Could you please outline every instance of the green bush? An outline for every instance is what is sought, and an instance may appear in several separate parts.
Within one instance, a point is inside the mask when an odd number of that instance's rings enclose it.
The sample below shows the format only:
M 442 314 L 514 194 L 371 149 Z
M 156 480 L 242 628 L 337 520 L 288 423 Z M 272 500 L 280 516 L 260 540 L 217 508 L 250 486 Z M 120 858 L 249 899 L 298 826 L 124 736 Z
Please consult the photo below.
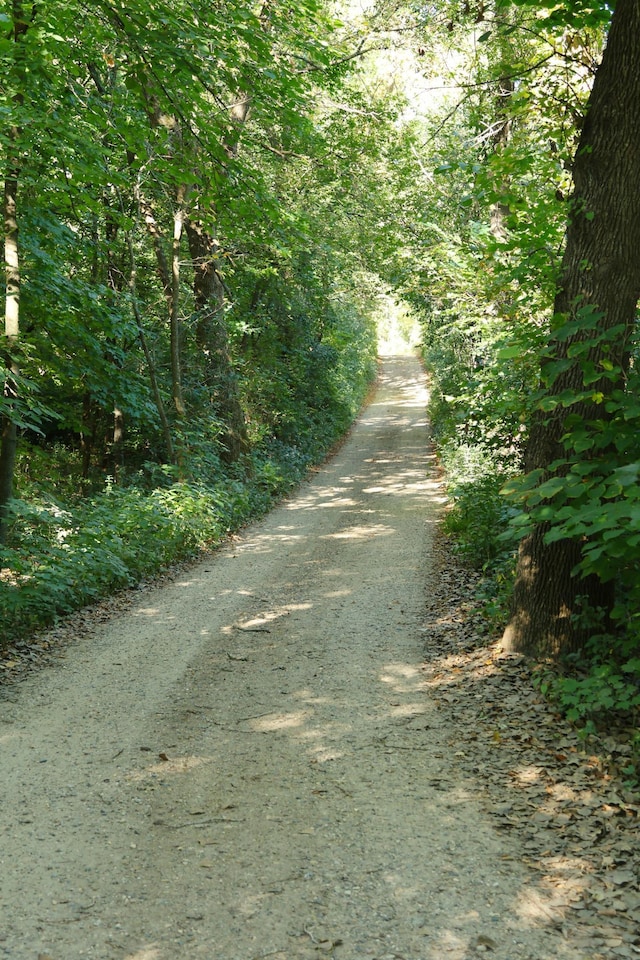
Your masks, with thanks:
M 151 576 L 175 562 L 197 554 L 200 549 L 215 544 L 230 530 L 264 507 L 267 499 L 252 496 L 246 484 L 230 480 L 210 486 L 179 483 L 147 493 L 135 487 L 123 488 L 109 485 L 104 493 L 69 510 L 63 511 L 54 504 L 34 506 L 14 500 L 10 542 L 3 552 L 0 592 L 0 643 L 5 643 L 101 597 L 116 589 L 129 586 L 145 577 Z M 279 490 L 277 484 L 269 490 L 269 499 Z
M 189 463 L 196 477 L 188 481 L 178 479 L 178 467 L 144 462 L 138 471 L 124 474 L 119 485 L 108 479 L 102 492 L 90 498 L 65 496 L 64 506 L 49 490 L 45 481 L 22 477 L 30 498 L 12 501 L 10 531 L 0 564 L 0 645 L 53 623 L 56 619 L 121 588 L 125 588 L 219 542 L 227 532 L 260 515 L 304 477 L 311 464 L 321 458 L 350 422 L 362 401 L 370 379 L 363 366 L 338 416 L 336 404 L 330 405 L 323 418 L 319 412 L 296 426 L 297 444 L 267 438 L 240 463 L 223 471 L 214 446 L 193 436 L 188 439 L 193 456 Z M 55 456 L 63 457 L 62 447 Z

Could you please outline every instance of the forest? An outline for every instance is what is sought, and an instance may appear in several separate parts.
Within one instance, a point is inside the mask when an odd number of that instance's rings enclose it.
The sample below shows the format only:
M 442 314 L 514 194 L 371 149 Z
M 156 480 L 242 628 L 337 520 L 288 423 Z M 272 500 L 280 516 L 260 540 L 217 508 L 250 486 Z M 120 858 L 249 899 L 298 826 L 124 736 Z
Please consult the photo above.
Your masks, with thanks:
M 430 381 L 433 433 L 451 504 L 444 526 L 461 561 L 482 572 L 483 615 L 507 648 L 534 658 L 541 690 L 586 730 L 613 722 L 631 730 L 637 763 L 640 698 L 640 392 L 636 320 L 640 286 L 640 10 L 634 0 L 433 0 L 320 0 L 244 2 L 237 0 L 60 0 L 52 4 L 6 0 L 0 13 L 4 258 L 0 478 L 0 644 L 6 648 L 63 615 L 191 556 L 265 511 L 322 459 L 350 426 L 375 379 L 378 344 L 398 329 L 421 350 Z

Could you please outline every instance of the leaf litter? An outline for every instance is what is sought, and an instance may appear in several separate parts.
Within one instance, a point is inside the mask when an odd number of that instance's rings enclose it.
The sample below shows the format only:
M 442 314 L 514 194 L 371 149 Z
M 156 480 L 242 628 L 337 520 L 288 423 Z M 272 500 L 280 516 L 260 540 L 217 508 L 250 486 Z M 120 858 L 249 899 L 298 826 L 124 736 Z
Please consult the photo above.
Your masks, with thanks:
M 451 762 L 476 781 L 479 801 L 499 829 L 520 845 L 522 860 L 539 874 L 541 886 L 562 914 L 562 933 L 571 943 L 589 949 L 590 958 L 640 958 L 640 797 L 626 785 L 610 758 L 625 755 L 625 745 L 614 738 L 585 738 L 534 689 L 532 666 L 521 656 L 505 653 L 497 640 L 487 637 L 476 595 L 479 576 L 457 564 L 446 536 L 441 532 L 434 543 L 435 589 L 428 600 L 423 631 L 425 647 L 424 678 L 450 728 Z

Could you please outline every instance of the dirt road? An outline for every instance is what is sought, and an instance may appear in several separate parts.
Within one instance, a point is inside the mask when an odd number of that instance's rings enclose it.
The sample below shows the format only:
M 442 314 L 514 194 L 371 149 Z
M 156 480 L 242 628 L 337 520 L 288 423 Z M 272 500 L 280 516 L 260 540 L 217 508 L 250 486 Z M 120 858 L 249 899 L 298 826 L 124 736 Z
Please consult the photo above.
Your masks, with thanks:
M 443 498 L 429 449 L 425 414 L 426 388 L 418 363 L 413 358 L 387 358 L 377 395 L 336 457 L 268 518 L 167 587 L 141 594 L 137 605 L 69 646 L 66 659 L 0 695 L 0 958 L 40 960 L 233 960 L 314 958 L 435 960 L 489 955 L 497 960 L 575 960 L 585 957 L 560 935 L 553 912 L 508 836 L 499 835 L 475 801 L 473 782 L 451 766 L 450 734 L 423 681 L 421 626 L 431 575 L 430 545 Z

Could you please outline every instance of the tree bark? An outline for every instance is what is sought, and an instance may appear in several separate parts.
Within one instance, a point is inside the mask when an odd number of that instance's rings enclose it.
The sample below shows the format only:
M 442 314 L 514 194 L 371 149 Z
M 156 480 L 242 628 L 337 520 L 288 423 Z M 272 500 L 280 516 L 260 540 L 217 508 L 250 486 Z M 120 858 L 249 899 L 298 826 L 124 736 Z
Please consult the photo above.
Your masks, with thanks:
M 178 189 L 174 214 L 172 249 L 171 290 L 170 323 L 170 341 L 172 388 L 172 394 L 176 412 L 179 418 L 183 418 L 186 414 L 182 388 L 181 360 L 182 344 L 182 326 L 180 318 L 180 252 L 185 216 L 185 207 L 186 187 L 182 186 Z
M 20 334 L 20 259 L 18 225 L 18 194 L 20 171 L 18 143 L 21 131 L 16 123 L 8 130 L 8 140 L 3 197 L 4 249 L 5 277 L 5 302 L 4 345 L 6 376 L 3 388 L 4 397 L 10 406 L 18 399 L 16 381 L 19 371 L 16 352 Z M 0 418 L 0 543 L 5 542 L 7 530 L 7 508 L 13 496 L 14 475 L 17 450 L 17 427 L 12 417 L 5 415 Z M 11 35 L 14 45 L 14 59 L 9 78 L 9 86 L 14 88 L 13 102 L 16 107 L 22 106 L 24 99 L 23 79 L 25 70 L 23 41 L 35 13 L 35 6 L 31 11 L 31 20 L 27 19 L 21 0 L 13 0 L 12 9 L 13 21 Z
M 17 431 L 15 423 L 9 417 L 3 417 L 0 422 L 1 429 L 0 448 L 0 545 L 6 542 L 8 523 L 8 508 L 13 496 L 13 488 L 17 447 Z
M 509 143 L 512 123 L 509 113 L 509 101 L 515 89 L 514 81 L 508 77 L 502 77 L 498 82 L 495 104 L 496 115 L 493 124 L 493 130 L 491 141 L 494 152 L 499 155 L 505 150 Z M 490 218 L 491 231 L 496 240 L 503 243 L 508 237 L 507 221 L 510 211 L 508 204 L 501 200 L 497 200 L 491 205 Z M 508 184 L 504 181 L 499 184 L 500 194 L 505 195 L 508 190 Z M 506 63 L 504 57 L 502 63 Z
M 3 388 L 4 400 L 12 406 L 18 398 L 16 382 L 19 370 L 15 354 L 19 337 L 20 270 L 17 215 L 18 169 L 14 160 L 10 160 L 4 187 L 4 248 L 5 270 L 5 364 L 7 371 Z M 0 543 L 5 543 L 7 530 L 7 510 L 13 495 L 14 477 L 18 438 L 16 423 L 10 415 L 1 417 L 0 470 Z M 18 137 L 15 131 L 12 141 Z
M 551 336 L 547 353 L 551 360 L 571 358 L 573 344 L 594 340 L 592 331 L 580 327 L 581 310 L 586 308 L 599 314 L 596 334 L 619 328 L 606 356 L 619 370 L 618 380 L 602 379 L 590 387 L 606 396 L 616 389 L 623 389 L 640 290 L 640 153 L 640 4 L 635 0 L 617 0 L 604 55 L 595 79 L 573 168 L 574 188 L 559 286 L 553 309 L 558 322 L 577 319 L 577 332 L 568 339 Z M 506 648 L 531 655 L 557 657 L 581 647 L 587 635 L 573 620 L 578 596 L 586 596 L 590 606 L 611 609 L 614 587 L 595 578 L 579 579 L 570 573 L 582 554 L 580 541 L 564 540 L 549 544 L 545 542 L 546 525 L 542 524 L 524 539 L 520 547 L 512 617 L 502 640 Z M 559 403 L 551 412 L 537 411 L 525 453 L 525 471 L 548 470 L 549 466 L 564 455 L 563 439 L 567 414 L 578 415 L 586 421 L 606 417 L 604 404 L 585 401 L 566 407 Z M 546 392 L 553 398 L 568 390 L 577 395 L 584 390 L 583 369 L 576 360 L 558 376 Z M 594 341 L 588 356 L 596 364 L 606 357 L 601 345 Z

